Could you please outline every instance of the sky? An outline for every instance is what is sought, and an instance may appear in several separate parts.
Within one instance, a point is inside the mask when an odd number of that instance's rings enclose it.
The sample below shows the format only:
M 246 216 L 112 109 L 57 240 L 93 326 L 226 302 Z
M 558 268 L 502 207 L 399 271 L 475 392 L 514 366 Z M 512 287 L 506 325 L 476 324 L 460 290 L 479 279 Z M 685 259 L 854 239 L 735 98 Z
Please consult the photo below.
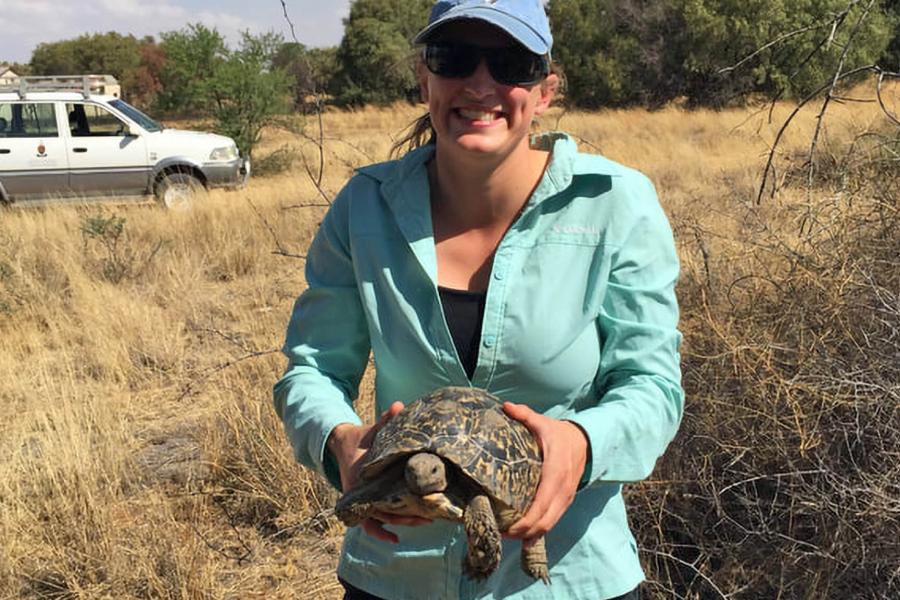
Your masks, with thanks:
M 0 0 L 0 62 L 28 62 L 35 47 L 41 43 L 73 38 L 81 35 L 114 31 L 139 37 L 151 35 L 158 39 L 159 33 L 181 29 L 190 23 L 200 22 L 209 27 L 215 27 L 231 44 L 239 40 L 239 31 L 248 30 L 254 33 L 273 31 L 283 34 L 286 41 L 292 41 L 290 27 L 285 20 L 282 0 Z M 348 14 L 350 0 L 284 0 L 290 19 L 293 23 L 298 41 L 308 46 L 327 46 L 339 44 L 342 33 L 342 19 Z

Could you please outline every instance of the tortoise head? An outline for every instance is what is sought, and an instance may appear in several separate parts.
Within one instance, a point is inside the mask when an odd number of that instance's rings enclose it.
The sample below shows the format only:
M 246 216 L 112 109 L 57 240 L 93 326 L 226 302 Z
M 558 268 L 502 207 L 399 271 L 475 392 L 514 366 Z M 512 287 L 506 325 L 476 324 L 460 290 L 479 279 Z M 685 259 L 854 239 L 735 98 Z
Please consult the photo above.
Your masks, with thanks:
M 441 458 L 434 454 L 426 452 L 419 452 L 411 456 L 406 463 L 405 472 L 405 478 L 410 491 L 415 494 L 421 496 L 445 490 L 447 486 L 447 476 L 445 466 Z

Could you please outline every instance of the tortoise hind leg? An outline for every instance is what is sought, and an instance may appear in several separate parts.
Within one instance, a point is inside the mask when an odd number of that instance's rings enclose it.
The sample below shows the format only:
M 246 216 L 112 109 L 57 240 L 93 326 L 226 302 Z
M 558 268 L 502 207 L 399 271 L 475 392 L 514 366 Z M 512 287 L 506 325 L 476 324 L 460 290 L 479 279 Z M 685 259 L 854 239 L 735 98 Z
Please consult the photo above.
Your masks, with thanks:
M 464 514 L 464 524 L 467 536 L 468 549 L 463 566 L 464 573 L 471 579 L 482 580 L 491 575 L 499 564 L 501 556 L 501 537 L 494 513 L 488 497 L 484 495 L 477 495 L 469 501 Z
M 545 538 L 542 536 L 536 540 L 529 548 L 523 542 L 521 556 L 521 565 L 526 574 L 536 579 L 541 579 L 545 585 L 550 585 L 550 578 L 545 543 Z

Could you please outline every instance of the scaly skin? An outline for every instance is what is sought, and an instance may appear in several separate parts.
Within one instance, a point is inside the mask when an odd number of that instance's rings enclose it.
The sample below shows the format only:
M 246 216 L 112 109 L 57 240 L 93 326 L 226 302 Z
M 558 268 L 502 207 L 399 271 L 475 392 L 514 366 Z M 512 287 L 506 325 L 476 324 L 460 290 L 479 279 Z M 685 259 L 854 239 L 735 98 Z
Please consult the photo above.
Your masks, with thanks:
M 545 585 L 550 585 L 550 577 L 544 537 L 540 537 L 530 548 L 526 548 L 523 543 L 521 555 L 521 565 L 526 574 L 536 579 L 541 579 Z
M 471 499 L 466 508 L 464 516 L 464 523 L 467 535 L 468 547 L 468 552 L 464 560 L 463 569 L 466 575 L 473 579 L 480 580 L 486 579 L 498 566 L 502 555 L 501 548 L 501 537 L 489 498 L 484 495 L 476 495 Z

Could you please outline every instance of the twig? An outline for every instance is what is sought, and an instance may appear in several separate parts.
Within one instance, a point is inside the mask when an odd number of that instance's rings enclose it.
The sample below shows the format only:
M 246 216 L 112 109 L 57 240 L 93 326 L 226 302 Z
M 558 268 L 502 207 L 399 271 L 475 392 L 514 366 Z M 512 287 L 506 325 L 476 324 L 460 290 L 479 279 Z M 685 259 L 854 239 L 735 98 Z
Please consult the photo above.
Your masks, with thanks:
M 276 246 L 276 250 L 271 253 L 291 258 L 296 258 L 305 260 L 307 256 L 292 253 L 288 251 L 283 247 L 274 230 L 274 229 L 257 208 L 250 198 L 246 197 L 247 202 L 249 203 L 252 209 L 263 223 L 273 240 Z
M 281 352 L 279 349 L 270 349 L 272 350 L 255 351 L 212 367 L 208 369 L 192 380 L 184 387 L 181 393 L 175 400 L 178 401 L 182 400 L 192 393 L 198 384 L 204 382 L 214 375 L 241 362 L 255 358 L 273 354 Z
M 777 134 L 775 140 L 769 153 L 768 158 L 763 174 L 756 202 L 757 205 L 761 204 L 769 174 L 773 169 L 774 156 L 780 141 L 790 124 L 803 107 L 828 88 L 832 86 L 831 81 L 816 89 L 800 101 L 782 125 Z M 840 80 L 856 75 L 862 72 L 876 70 L 876 65 L 866 65 L 841 74 L 837 79 Z M 776 190 L 774 187 L 771 196 L 774 196 Z
M 885 76 L 888 76 L 896 78 L 900 78 L 900 73 L 888 72 L 876 67 L 878 74 L 876 89 L 877 100 L 884 114 L 896 125 L 900 126 L 900 121 L 895 114 L 888 110 L 883 100 L 882 93 L 882 86 Z
M 719 69 L 716 74 L 725 74 L 735 70 L 767 49 L 793 37 L 809 31 L 819 29 L 825 26 L 821 22 L 816 24 L 801 28 L 787 33 L 780 36 L 774 40 L 765 44 L 733 65 Z
M 718 594 L 720 598 L 727 600 L 729 596 L 724 593 L 710 578 L 700 571 L 697 567 L 690 563 L 671 554 L 643 547 L 639 547 L 639 551 L 651 554 L 674 561 L 692 570 L 703 580 Z
M 807 160 L 808 164 L 807 183 L 807 194 L 811 193 L 815 171 L 815 153 L 824 120 L 824 116 L 828 106 L 834 97 L 834 91 L 838 83 L 842 78 L 842 73 L 847 54 L 852 46 L 853 40 L 870 12 L 876 0 L 871 0 L 865 8 L 851 31 L 845 46 L 840 56 L 835 72 L 816 120 L 817 122 L 815 131 L 813 135 Z M 858 0 L 854 0 L 848 7 L 847 12 L 856 4 Z M 870 66 L 875 69 L 875 64 Z
M 284 18 L 288 24 L 290 28 L 292 38 L 294 42 L 299 44 L 296 34 L 294 25 L 288 14 L 288 8 L 287 10 L 286 0 L 280 0 L 282 6 Z

